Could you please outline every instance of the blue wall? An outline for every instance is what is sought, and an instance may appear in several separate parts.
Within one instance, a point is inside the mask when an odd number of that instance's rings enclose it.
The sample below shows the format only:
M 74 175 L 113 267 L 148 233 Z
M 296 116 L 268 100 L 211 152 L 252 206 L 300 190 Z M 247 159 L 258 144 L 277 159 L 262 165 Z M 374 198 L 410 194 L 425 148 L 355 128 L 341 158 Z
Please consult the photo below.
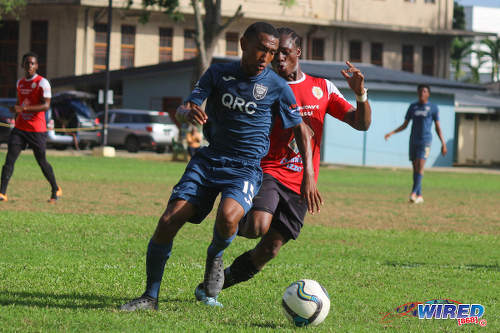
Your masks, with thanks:
M 408 146 L 411 127 L 411 122 L 405 130 L 392 136 L 388 141 L 384 141 L 384 135 L 398 127 L 402 124 L 409 104 L 417 100 L 416 92 L 394 92 L 369 90 L 369 98 L 372 109 L 372 123 L 370 128 L 366 133 L 357 131 L 344 123 L 329 116 L 326 116 L 322 158 L 323 162 L 357 165 L 363 165 L 363 147 L 364 135 L 366 135 L 366 146 L 365 157 L 366 165 L 377 166 L 410 166 L 411 163 L 408 158 Z M 444 158 L 440 155 L 441 145 L 433 125 L 433 138 L 430 155 L 426 163 L 426 167 L 437 166 L 452 166 L 454 153 L 455 116 L 454 111 L 454 95 L 448 95 L 432 93 L 430 101 L 438 105 L 440 114 L 440 123 L 444 138 L 447 143 L 448 153 Z M 342 93 L 351 104 L 355 105 L 354 95 L 349 90 L 341 89 Z
M 183 100 L 190 94 L 192 70 L 180 69 L 182 70 L 173 70 L 166 73 L 155 73 L 148 76 L 140 76 L 128 77 L 123 80 L 123 107 L 135 109 L 150 109 L 152 100 L 155 99 L 157 105 L 159 100 L 164 97 L 182 97 Z

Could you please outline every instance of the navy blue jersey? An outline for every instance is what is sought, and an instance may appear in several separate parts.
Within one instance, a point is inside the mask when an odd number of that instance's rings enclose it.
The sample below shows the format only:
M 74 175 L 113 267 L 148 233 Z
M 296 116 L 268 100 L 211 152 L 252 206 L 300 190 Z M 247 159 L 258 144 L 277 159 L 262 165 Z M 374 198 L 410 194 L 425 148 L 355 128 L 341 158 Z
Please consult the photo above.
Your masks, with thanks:
M 280 115 L 284 128 L 288 128 L 298 125 L 302 120 L 298 110 L 293 92 L 284 80 L 268 68 L 256 76 L 249 77 L 242 71 L 240 61 L 236 62 L 213 64 L 202 76 L 187 100 L 200 106 L 205 99 L 207 99 L 205 110 L 208 117 L 207 123 L 204 127 L 204 133 L 209 143 L 209 148 L 219 154 L 246 159 L 260 159 L 266 155 L 269 147 L 269 135 L 274 116 Z
M 438 107 L 434 104 L 431 103 L 421 104 L 419 102 L 415 102 L 410 105 L 406 114 L 405 119 L 408 120 L 412 120 L 412 125 L 410 139 L 410 144 L 427 144 L 431 143 L 432 139 L 432 135 L 431 130 L 433 121 L 439 121 L 439 114 Z

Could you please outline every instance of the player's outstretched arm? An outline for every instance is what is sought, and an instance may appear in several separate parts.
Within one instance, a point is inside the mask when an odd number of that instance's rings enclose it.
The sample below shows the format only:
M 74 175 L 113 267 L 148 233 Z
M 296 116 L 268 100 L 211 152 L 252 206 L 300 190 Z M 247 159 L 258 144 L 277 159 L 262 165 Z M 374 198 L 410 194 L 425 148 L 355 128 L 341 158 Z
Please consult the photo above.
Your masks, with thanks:
M 312 131 L 310 127 L 303 122 L 302 122 L 293 128 L 295 138 L 301 155 L 303 160 L 304 169 L 303 178 L 301 186 L 301 195 L 306 202 L 308 207 L 308 211 L 312 214 L 316 212 L 320 213 L 320 207 L 323 203 L 322 198 L 317 188 L 314 175 L 314 171 L 312 157 L 312 147 L 311 143 Z
M 442 134 L 442 133 L 439 121 L 437 119 L 435 122 L 435 129 L 437 134 L 440 139 L 442 145 L 441 150 L 442 155 L 445 156 L 447 153 L 447 148 L 446 143 Z
M 384 136 L 385 140 L 388 140 L 390 136 L 391 136 L 396 133 L 403 131 L 408 126 L 409 122 L 410 121 L 406 119 L 404 123 L 400 126 L 394 130 L 388 133 Z
M 201 125 L 205 124 L 208 119 L 208 117 L 204 111 L 197 105 L 192 102 L 187 102 L 187 103 L 178 107 L 176 113 L 176 119 L 180 122 L 188 122 L 194 125 Z
M 345 122 L 355 129 L 362 131 L 367 131 L 371 123 L 371 107 L 368 101 L 367 94 L 364 84 L 364 76 L 360 70 L 354 66 L 349 61 L 345 61 L 348 68 L 341 71 L 349 86 L 356 95 L 357 106 L 354 110 L 354 108 L 345 115 L 343 121 Z

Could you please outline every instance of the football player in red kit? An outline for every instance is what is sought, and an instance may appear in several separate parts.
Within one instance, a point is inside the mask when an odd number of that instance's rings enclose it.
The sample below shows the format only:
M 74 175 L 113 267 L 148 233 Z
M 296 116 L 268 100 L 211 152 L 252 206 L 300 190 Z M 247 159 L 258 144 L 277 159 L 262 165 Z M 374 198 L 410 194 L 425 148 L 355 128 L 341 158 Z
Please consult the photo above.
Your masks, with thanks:
M 16 115 L 15 126 L 9 137 L 7 155 L 2 169 L 0 189 L 0 201 L 9 201 L 6 193 L 8 184 L 13 172 L 15 163 L 21 151 L 29 145 L 33 150 L 34 155 L 46 178 L 51 186 L 51 194 L 49 202 L 54 203 L 62 194 L 61 188 L 57 185 L 53 170 L 50 164 L 47 162 L 45 154 L 46 146 L 46 125 L 45 112 L 50 108 L 51 92 L 51 88 L 49 82 L 43 77 L 37 74 L 38 64 L 38 56 L 31 52 L 23 55 L 22 62 L 22 66 L 25 72 L 25 77 L 19 80 L 16 85 L 17 91 L 17 102 L 14 108 Z
M 304 170 L 301 155 L 298 153 L 292 131 L 283 128 L 277 118 L 270 136 L 270 148 L 268 154 L 260 161 L 263 172 L 262 186 L 253 200 L 253 206 L 245 220 L 241 220 L 238 235 L 249 238 L 263 237 L 255 248 L 246 252 L 235 259 L 231 266 L 227 267 L 224 272 L 224 288 L 249 280 L 277 255 L 281 247 L 291 239 L 296 239 L 302 227 L 307 208 L 300 191 Z M 371 121 L 371 110 L 364 85 L 364 76 L 359 70 L 347 61 L 348 68 L 341 72 L 356 96 L 357 108 L 348 103 L 332 82 L 305 74 L 300 69 L 299 60 L 301 53 L 301 38 L 291 28 L 279 28 L 280 40 L 279 49 L 272 63 L 274 70 L 287 81 L 295 95 L 303 120 L 311 128 L 314 177 L 318 179 L 320 159 L 320 147 L 322 139 L 324 120 L 327 113 L 358 130 L 365 131 L 369 128 Z M 203 294 L 195 293 L 198 300 L 203 300 Z

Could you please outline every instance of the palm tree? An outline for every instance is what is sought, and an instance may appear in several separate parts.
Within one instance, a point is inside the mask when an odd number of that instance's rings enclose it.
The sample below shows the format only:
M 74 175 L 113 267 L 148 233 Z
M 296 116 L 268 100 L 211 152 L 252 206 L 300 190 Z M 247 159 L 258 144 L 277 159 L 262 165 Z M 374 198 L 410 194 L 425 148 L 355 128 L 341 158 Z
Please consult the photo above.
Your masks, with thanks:
M 450 56 L 452 65 L 455 70 L 455 80 L 458 81 L 465 73 L 462 71 L 463 59 L 474 51 L 472 49 L 473 41 L 471 40 L 466 40 L 460 37 L 456 37 L 452 42 Z
M 488 59 L 484 57 L 486 56 L 486 52 L 482 51 L 473 51 L 477 56 L 477 65 L 475 66 L 471 65 L 470 63 L 466 64 L 470 70 L 471 76 L 467 81 L 473 83 L 480 83 L 480 78 L 479 71 L 480 67 L 488 61 Z
M 481 41 L 481 44 L 486 46 L 489 50 L 485 51 L 485 56 L 489 57 L 491 59 L 492 65 L 492 70 L 491 77 L 492 81 L 498 81 L 499 79 L 500 54 L 500 39 L 496 38 L 495 40 L 491 39 L 485 39 Z

